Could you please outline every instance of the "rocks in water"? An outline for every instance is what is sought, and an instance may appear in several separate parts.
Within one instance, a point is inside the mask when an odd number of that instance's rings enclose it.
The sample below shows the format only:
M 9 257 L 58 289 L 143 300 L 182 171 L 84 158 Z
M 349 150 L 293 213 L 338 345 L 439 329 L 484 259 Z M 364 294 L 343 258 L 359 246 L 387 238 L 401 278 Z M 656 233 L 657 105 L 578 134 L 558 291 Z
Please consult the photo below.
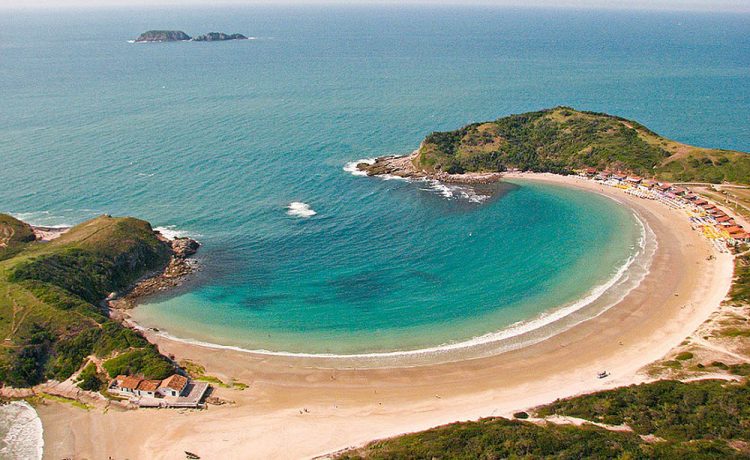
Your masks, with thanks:
M 142 33 L 135 41 L 136 43 L 149 42 L 164 42 L 187 41 L 191 40 L 191 37 L 182 31 L 176 30 L 153 30 Z
M 380 176 L 387 175 L 405 178 L 438 180 L 447 183 L 476 185 L 477 184 L 488 184 L 496 182 L 501 179 L 502 174 L 498 172 L 472 172 L 452 173 L 438 170 L 434 171 L 426 171 L 415 166 L 415 161 L 418 151 L 406 156 L 390 156 L 380 157 L 371 163 L 364 162 L 357 164 L 357 169 L 364 172 L 369 176 Z
M 192 39 L 194 41 L 215 41 L 238 40 L 245 40 L 249 38 L 239 33 L 231 34 L 227 34 L 219 32 L 212 32 L 197 36 Z
M 170 244 L 175 257 L 183 259 L 195 254 L 200 246 L 200 243 L 192 239 L 183 237 L 184 238 L 177 238 L 171 241 Z

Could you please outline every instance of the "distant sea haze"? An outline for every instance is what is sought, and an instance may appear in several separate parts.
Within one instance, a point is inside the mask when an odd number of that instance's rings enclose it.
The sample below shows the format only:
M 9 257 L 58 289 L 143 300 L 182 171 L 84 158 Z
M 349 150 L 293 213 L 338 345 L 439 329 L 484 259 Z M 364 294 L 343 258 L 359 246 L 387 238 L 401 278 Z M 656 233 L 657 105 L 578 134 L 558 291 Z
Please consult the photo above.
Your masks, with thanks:
M 381 155 L 410 153 L 431 131 L 455 129 L 467 123 L 561 104 L 634 118 L 664 136 L 694 145 L 750 150 L 750 19 L 747 15 L 438 7 L 304 7 L 197 9 L 99 10 L 91 12 L 21 12 L 0 16 L 0 78 L 0 210 L 42 225 L 70 225 L 102 213 L 139 216 L 174 234 L 195 236 L 205 245 L 199 254 L 201 271 L 187 287 L 135 309 L 136 320 L 182 338 L 269 351 L 342 354 L 384 352 L 429 348 L 490 334 L 580 300 L 608 282 L 637 253 L 642 233 L 636 216 L 613 201 L 595 194 L 524 182 L 506 183 L 481 190 L 453 189 L 442 184 L 375 179 L 354 175 L 348 163 Z M 181 43 L 137 45 L 127 42 L 147 29 L 237 31 L 257 39 L 196 45 Z

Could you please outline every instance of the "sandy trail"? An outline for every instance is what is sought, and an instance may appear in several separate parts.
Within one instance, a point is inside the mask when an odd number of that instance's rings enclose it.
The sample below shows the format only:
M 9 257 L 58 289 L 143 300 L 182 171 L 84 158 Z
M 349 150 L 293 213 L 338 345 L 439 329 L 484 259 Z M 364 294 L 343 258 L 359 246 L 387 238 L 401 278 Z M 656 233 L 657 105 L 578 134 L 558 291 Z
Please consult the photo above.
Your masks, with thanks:
M 495 415 L 505 415 L 559 398 L 645 380 L 638 370 L 668 353 L 707 319 L 724 298 L 732 281 L 732 256 L 715 253 L 706 240 L 690 228 L 686 214 L 653 201 L 634 198 L 618 190 L 578 179 L 543 174 L 521 177 L 583 188 L 610 195 L 634 209 L 648 222 L 659 243 L 649 275 L 626 298 L 601 315 L 538 344 L 486 358 L 407 368 L 365 369 L 324 369 L 316 359 L 270 356 L 197 346 L 153 336 L 162 351 L 203 364 L 209 373 L 227 380 L 234 378 L 250 385 L 247 390 L 217 389 L 218 396 L 236 401 L 236 405 L 215 407 L 202 411 L 142 410 L 123 412 L 84 411 L 58 403 L 38 408 L 45 428 L 45 458 L 182 458 L 186 449 L 206 459 L 258 458 L 308 458 L 380 438 L 423 429 L 450 422 Z M 612 376 L 600 380 L 595 375 L 605 368 Z

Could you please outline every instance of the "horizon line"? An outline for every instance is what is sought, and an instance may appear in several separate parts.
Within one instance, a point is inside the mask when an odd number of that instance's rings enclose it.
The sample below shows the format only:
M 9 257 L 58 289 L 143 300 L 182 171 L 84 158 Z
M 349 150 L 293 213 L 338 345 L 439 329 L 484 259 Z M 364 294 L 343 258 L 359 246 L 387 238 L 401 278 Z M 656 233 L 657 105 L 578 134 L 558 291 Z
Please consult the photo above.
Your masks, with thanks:
M 624 6 L 619 4 L 602 4 L 595 0 L 571 0 L 564 2 L 545 0 L 535 4 L 518 0 L 503 0 L 499 3 L 486 0 L 471 0 L 465 3 L 458 0 L 408 0 L 404 1 L 392 0 L 365 0 L 353 2 L 330 0 L 284 0 L 280 2 L 273 0 L 221 0 L 209 3 L 193 0 L 182 2 L 178 0 L 166 0 L 144 3 L 135 3 L 131 0 L 116 0 L 112 2 L 95 4 L 74 1 L 70 3 L 58 4 L 45 4 L 25 2 L 5 2 L 0 0 L 0 10 L 50 11 L 59 10 L 110 10 L 147 10 L 170 9 L 177 7 L 181 9 L 194 9 L 251 7 L 391 7 L 399 9 L 408 9 L 424 7 L 464 7 L 499 9 L 561 10 L 640 12 L 728 13 L 750 14 L 750 4 L 741 5 L 730 2 L 723 4 L 699 5 L 695 3 L 684 5 L 659 5 L 649 1 Z

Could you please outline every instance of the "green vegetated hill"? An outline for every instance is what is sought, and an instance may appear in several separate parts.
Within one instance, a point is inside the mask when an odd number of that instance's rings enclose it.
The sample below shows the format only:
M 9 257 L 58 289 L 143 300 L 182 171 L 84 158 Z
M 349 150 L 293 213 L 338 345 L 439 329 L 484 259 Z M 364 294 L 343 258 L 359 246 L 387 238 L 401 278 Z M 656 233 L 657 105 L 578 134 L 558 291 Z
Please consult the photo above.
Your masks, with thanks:
M 35 240 L 35 236 L 32 229 L 29 225 L 22 222 L 10 216 L 0 214 L 0 260 L 3 260 L 17 253 L 23 248 L 25 244 Z
M 103 364 L 112 376 L 121 373 L 142 374 L 149 378 L 164 378 L 174 370 L 174 366 L 139 334 L 109 319 L 99 303 L 112 292 L 125 288 L 147 273 L 165 267 L 171 254 L 168 245 L 158 239 L 147 222 L 131 218 L 115 218 L 103 216 L 78 225 L 53 242 L 31 242 L 33 234 L 27 225 L 7 215 L 0 215 L 0 234 L 6 235 L 15 230 L 5 249 L 8 256 L 0 260 L 0 383 L 21 387 L 34 385 L 50 378 L 64 380 L 80 368 L 87 356 L 94 355 L 110 359 Z
M 432 133 L 423 141 L 415 162 L 417 167 L 431 171 L 438 169 L 453 173 L 469 171 L 501 171 L 511 168 L 541 172 L 567 173 L 583 167 L 608 168 L 673 181 L 685 181 L 750 183 L 750 154 L 734 151 L 694 147 L 661 137 L 637 122 L 619 117 L 600 113 L 578 111 L 565 106 L 551 109 L 508 116 L 494 121 L 471 124 L 454 131 Z
M 539 409 L 538 416 L 567 415 L 610 425 L 628 425 L 632 432 L 613 431 L 591 425 L 576 426 L 532 423 L 519 420 L 492 418 L 452 424 L 421 432 L 372 443 L 362 448 L 340 454 L 337 459 L 496 459 L 507 458 L 540 459 L 580 459 L 584 458 L 607 459 L 729 459 L 750 457 L 750 388 L 747 384 L 712 380 L 687 383 L 664 381 L 627 387 L 559 401 Z

